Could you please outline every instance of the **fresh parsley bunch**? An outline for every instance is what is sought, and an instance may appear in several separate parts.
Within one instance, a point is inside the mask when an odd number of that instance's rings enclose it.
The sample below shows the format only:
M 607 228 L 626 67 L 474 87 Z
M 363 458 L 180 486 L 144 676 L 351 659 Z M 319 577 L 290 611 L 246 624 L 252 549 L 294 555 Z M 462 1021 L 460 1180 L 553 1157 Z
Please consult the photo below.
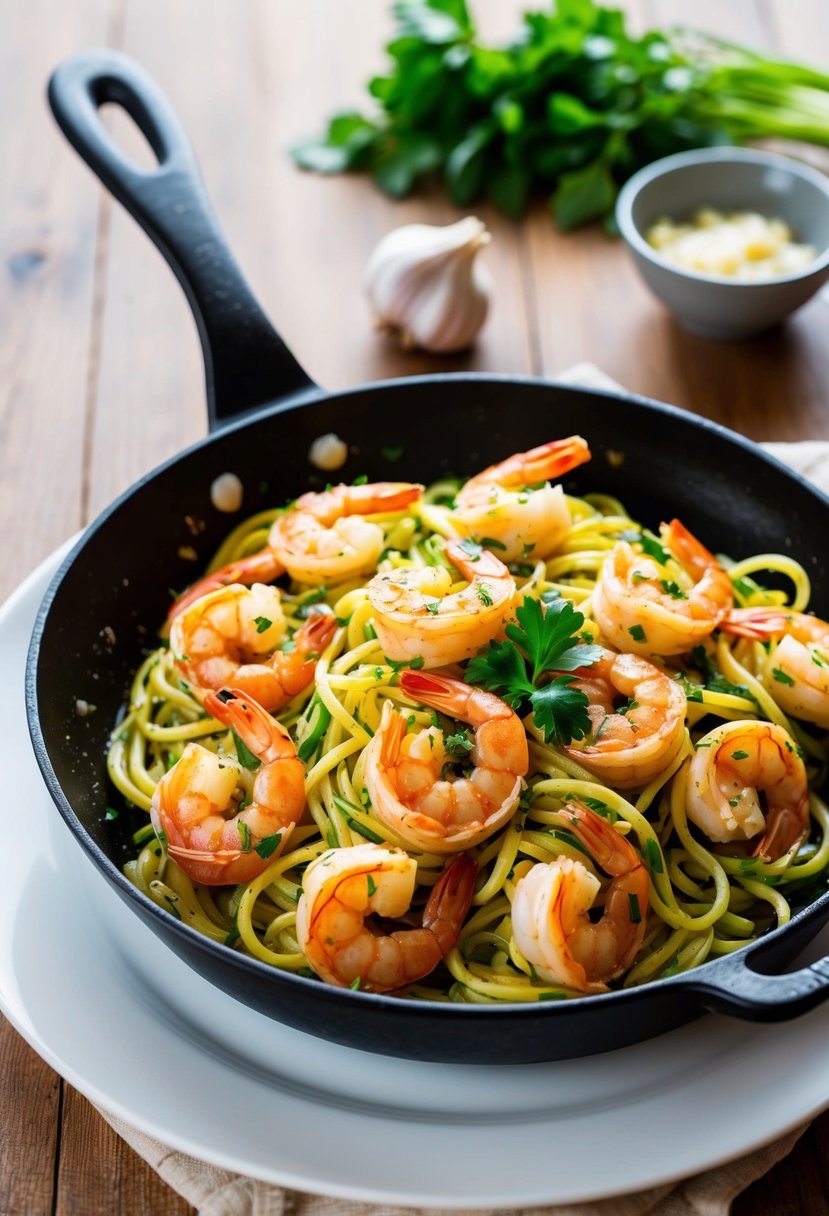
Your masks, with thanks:
M 611 215 L 619 186 L 640 167 L 661 156 L 687 148 L 774 135 L 829 145 L 829 77 L 822 72 L 757 54 L 739 46 L 699 34 L 654 31 L 635 38 L 627 32 L 623 12 L 588 0 L 559 0 L 542 11 L 525 12 L 520 33 L 508 46 L 482 44 L 464 0 L 395 0 L 397 32 L 387 49 L 393 63 L 389 74 L 372 79 L 368 90 L 381 109 L 375 118 L 352 112 L 334 116 L 324 137 L 301 142 L 291 151 L 299 166 L 328 174 L 350 170 L 370 173 L 380 188 L 395 198 L 407 195 L 422 176 L 439 170 L 452 201 L 462 208 L 485 196 L 512 218 L 522 215 L 533 192 L 546 192 L 559 227 L 567 230 L 593 218 Z
M 505 631 L 509 640 L 489 643 L 487 650 L 470 661 L 465 672 L 468 682 L 494 691 L 515 710 L 521 712 L 531 706 L 535 724 L 543 733 L 545 741 L 561 745 L 586 736 L 591 729 L 587 696 L 573 687 L 575 676 L 560 673 L 544 684 L 550 672 L 571 672 L 596 662 L 602 653 L 600 646 L 583 643 L 578 632 L 584 623 L 584 616 L 562 597 L 545 604 L 526 596 L 516 612 L 518 625 L 508 624 Z

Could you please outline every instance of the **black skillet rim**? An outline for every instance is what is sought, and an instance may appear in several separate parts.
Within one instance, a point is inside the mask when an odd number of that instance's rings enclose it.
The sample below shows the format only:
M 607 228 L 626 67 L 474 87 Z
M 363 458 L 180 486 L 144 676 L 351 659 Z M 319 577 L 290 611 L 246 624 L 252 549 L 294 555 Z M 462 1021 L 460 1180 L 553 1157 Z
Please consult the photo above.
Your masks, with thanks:
M 127 499 L 161 473 L 175 465 L 196 450 L 212 444 L 262 418 L 362 392 L 385 392 L 399 386 L 445 383 L 448 378 L 469 383 L 511 383 L 600 396 L 624 402 L 626 406 L 667 417 L 715 436 L 774 468 L 809 492 L 821 508 L 829 509 L 829 495 L 749 439 L 719 424 L 678 407 L 626 391 L 564 384 L 542 378 L 493 373 L 455 372 L 382 380 L 329 393 L 315 385 L 265 407 L 251 410 L 222 426 L 149 471 L 114 500 L 86 528 L 53 577 L 38 610 L 27 655 L 25 682 L 26 713 L 34 753 L 50 796 L 73 835 L 101 873 L 128 904 L 134 902 L 160 925 L 163 934 L 182 935 L 188 947 L 243 973 L 308 992 L 331 1004 L 370 1002 L 376 1009 L 399 1010 L 400 998 L 385 994 L 340 989 L 310 978 L 269 967 L 266 963 L 211 941 L 163 910 L 134 886 L 89 835 L 73 809 L 54 772 L 39 722 L 37 676 L 41 639 L 48 622 L 50 609 L 64 576 L 89 541 Z M 651 992 L 673 989 L 677 993 L 719 987 L 712 972 L 717 967 L 723 974 L 732 960 L 744 968 L 749 957 L 773 951 L 775 943 L 812 919 L 821 919 L 829 909 L 829 891 L 793 915 L 792 920 L 739 949 L 685 973 L 648 982 L 637 987 L 549 1002 L 507 1002 L 497 1005 L 463 1005 L 446 1002 L 405 1002 L 427 1019 L 473 1017 L 487 1021 L 516 1016 L 555 1018 L 557 1009 L 571 1014 L 579 1009 L 616 1006 L 641 1000 Z

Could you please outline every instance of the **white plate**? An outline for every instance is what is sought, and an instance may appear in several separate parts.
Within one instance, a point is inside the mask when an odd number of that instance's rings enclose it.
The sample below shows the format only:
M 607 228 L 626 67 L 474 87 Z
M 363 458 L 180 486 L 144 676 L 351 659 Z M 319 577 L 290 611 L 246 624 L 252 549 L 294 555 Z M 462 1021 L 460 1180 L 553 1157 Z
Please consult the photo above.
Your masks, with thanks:
M 36 608 L 62 553 L 45 562 L 0 611 L 0 730 L 6 758 L 14 757 L 13 796 L 0 801 L 14 850 L 5 850 L 0 895 L 0 1006 L 38 1054 L 87 1097 L 171 1146 L 223 1167 L 291 1187 L 354 1199 L 418 1206 L 513 1207 L 595 1199 L 673 1180 L 743 1154 L 814 1115 L 829 1102 L 829 1005 L 787 1025 L 760 1027 L 711 1016 L 658 1039 L 622 1051 L 551 1065 L 490 1067 L 425 1064 L 370 1055 L 316 1039 L 266 1019 L 202 980 L 151 933 L 108 887 L 66 829 L 43 785 L 28 743 L 22 692 L 25 655 Z M 829 951 L 829 932 L 813 954 Z

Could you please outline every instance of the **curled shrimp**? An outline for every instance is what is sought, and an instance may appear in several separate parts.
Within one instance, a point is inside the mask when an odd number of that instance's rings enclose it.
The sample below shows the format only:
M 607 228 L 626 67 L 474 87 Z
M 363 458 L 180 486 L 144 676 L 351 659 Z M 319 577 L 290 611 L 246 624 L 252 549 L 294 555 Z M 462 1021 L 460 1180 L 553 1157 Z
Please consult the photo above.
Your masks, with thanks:
M 593 615 L 604 637 L 619 650 L 642 654 L 672 655 L 685 652 L 709 636 L 733 606 L 733 588 L 725 567 L 675 518 L 663 530 L 664 543 L 687 577 L 682 588 L 671 578 L 662 564 L 623 541 L 616 544 L 603 563 L 593 595 Z
M 285 569 L 271 549 L 266 548 L 258 552 L 230 563 L 197 581 L 173 602 L 168 612 L 168 622 L 181 613 L 194 602 L 211 592 L 233 584 L 241 584 L 248 586 L 270 583 L 285 573 Z
M 825 729 L 829 729 L 829 623 L 811 615 L 778 608 L 757 608 L 733 609 L 721 624 L 723 632 L 766 642 L 774 642 L 764 660 L 762 677 L 764 686 L 783 711 L 793 717 L 811 722 Z
M 435 667 L 468 659 L 498 634 L 512 606 L 515 594 L 515 583 L 506 566 L 493 553 L 468 543 L 452 541 L 446 544 L 445 555 L 469 583 L 463 590 L 451 594 L 452 576 L 445 567 L 402 567 L 375 575 L 368 585 L 369 601 L 374 611 L 373 624 L 384 653 L 394 661 L 422 658 L 425 667 Z
M 340 484 L 318 493 L 307 493 L 298 498 L 273 524 L 269 536 L 269 544 L 276 558 L 295 580 L 314 584 L 338 582 L 370 573 L 375 569 L 385 544 L 383 531 L 378 524 L 365 519 L 365 515 L 402 510 L 418 499 L 424 487 L 404 482 L 380 482 L 357 485 Z
M 650 884 L 647 870 L 633 845 L 600 816 L 580 804 L 572 803 L 562 809 L 561 816 L 574 836 L 588 849 L 598 866 L 612 878 L 603 895 L 603 915 L 595 922 L 589 916 L 601 889 L 601 881 L 580 862 L 563 856 L 534 866 L 517 883 L 511 911 L 513 938 L 520 952 L 542 979 L 589 993 L 606 992 L 608 982 L 629 969 L 644 941 Z
M 459 754 L 447 752 L 444 731 L 435 727 L 407 735 L 406 719 L 387 701 L 379 727 L 365 751 L 365 780 L 374 811 L 381 820 L 411 846 L 419 850 L 443 854 L 461 851 L 483 841 L 509 820 L 516 808 L 529 764 L 527 741 L 523 725 L 514 711 L 492 692 L 472 687 L 459 680 L 434 673 L 405 670 L 400 675 L 400 687 L 415 700 L 471 725 L 475 732 L 474 747 L 468 739 L 459 744 L 461 763 L 474 766 L 468 776 L 451 772 Z
M 511 457 L 487 468 L 467 481 L 457 495 L 453 520 L 464 535 L 496 541 L 505 561 L 545 557 L 554 552 L 570 531 L 571 519 L 561 485 L 538 484 L 563 475 L 591 458 L 587 442 L 578 435 L 550 442 Z
M 584 740 L 572 742 L 563 749 L 586 768 L 614 788 L 627 789 L 645 785 L 672 762 L 681 747 L 685 734 L 686 695 L 680 685 L 652 663 L 638 655 L 618 654 L 603 650 L 599 659 L 591 666 L 577 670 L 573 687 L 587 696 L 591 732 Z M 627 705 L 618 704 L 623 697 Z
M 342 987 L 358 987 L 370 992 L 389 992 L 406 986 L 431 973 L 454 945 L 471 903 L 477 867 L 473 859 L 463 856 L 453 859 L 436 883 L 424 908 L 421 928 L 405 928 L 386 935 L 368 919 L 372 914 L 390 918 L 402 917 L 410 907 L 416 880 L 416 863 L 404 851 L 393 847 L 368 843 L 354 847 L 329 850 L 306 867 L 296 919 L 297 938 L 310 966 L 325 982 Z
M 232 797 L 240 780 L 240 765 L 230 756 L 217 754 L 197 744 L 189 742 L 177 763 L 162 777 L 153 796 L 151 813 L 154 829 L 166 836 L 168 853 L 194 882 L 210 885 L 236 884 L 252 880 L 267 867 L 301 817 L 305 806 L 304 769 L 288 732 L 248 695 L 237 689 L 224 689 L 218 694 L 207 692 L 204 707 L 221 722 L 233 728 L 261 763 L 253 782 L 252 801 L 241 810 Z
M 196 600 L 172 620 L 170 642 L 178 671 L 202 700 L 207 690 L 233 684 L 271 711 L 279 708 L 301 692 L 313 679 L 316 660 L 331 640 L 336 629 L 336 620 L 331 614 L 314 614 L 293 634 L 293 649 L 285 651 L 275 649 L 284 639 L 286 629 L 278 589 L 260 584 L 248 588 L 240 585 L 223 587 Z
M 762 833 L 752 855 L 775 860 L 801 843 L 807 835 L 809 823 L 809 802 L 806 770 L 795 743 L 783 728 L 773 723 L 748 720 L 727 723 L 717 727 L 697 743 L 695 752 L 689 763 L 686 805 L 688 817 L 713 841 L 720 843 L 749 840 Z M 765 810 L 760 796 L 762 792 L 765 800 Z

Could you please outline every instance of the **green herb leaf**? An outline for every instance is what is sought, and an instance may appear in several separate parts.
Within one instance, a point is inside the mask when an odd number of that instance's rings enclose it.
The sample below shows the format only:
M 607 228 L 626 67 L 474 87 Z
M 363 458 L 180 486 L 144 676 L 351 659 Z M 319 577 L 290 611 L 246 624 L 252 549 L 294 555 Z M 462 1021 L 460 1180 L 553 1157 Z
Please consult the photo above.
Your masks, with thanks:
M 773 678 L 780 683 L 787 686 L 793 686 L 795 682 L 793 678 L 781 669 L 777 668 L 773 668 L 772 671 Z
M 261 762 L 249 749 L 235 729 L 232 729 L 232 735 L 238 759 L 242 766 L 248 770 L 254 772 L 260 767 Z
M 252 841 L 250 828 L 246 822 L 237 818 L 236 824 L 240 839 L 242 852 L 249 852 L 251 849 L 251 843 Z
M 590 732 L 591 724 L 587 709 L 589 703 L 586 695 L 571 686 L 575 679 L 571 676 L 559 676 L 550 683 L 532 693 L 530 699 L 533 709 L 533 721 L 543 732 L 545 741 L 559 745 L 583 738 Z
M 254 850 L 261 858 L 265 859 L 269 858 L 277 851 L 282 839 L 282 832 L 277 832 L 260 839 Z
M 628 632 L 633 639 L 638 642 L 642 642 L 646 641 L 646 634 L 644 629 L 641 625 L 637 624 L 628 628 Z
M 532 679 L 534 685 L 543 673 L 551 671 L 572 671 L 594 664 L 601 655 L 601 647 L 576 642 L 579 629 L 584 623 L 584 617 L 568 600 L 561 598 L 548 603 L 545 611 L 537 600 L 526 596 L 516 615 L 519 625 L 509 624 L 505 631 L 510 640 L 523 650 L 534 667 Z
M 660 586 L 664 593 L 675 599 L 684 600 L 688 598 L 685 592 L 679 587 L 677 583 L 672 580 L 660 579 Z
M 272 626 L 273 621 L 263 616 L 258 616 L 253 620 L 257 627 L 257 633 L 259 634 L 263 633 Z
M 642 851 L 645 861 L 651 873 L 664 873 L 664 867 L 661 850 L 656 841 L 649 837 L 645 842 Z

